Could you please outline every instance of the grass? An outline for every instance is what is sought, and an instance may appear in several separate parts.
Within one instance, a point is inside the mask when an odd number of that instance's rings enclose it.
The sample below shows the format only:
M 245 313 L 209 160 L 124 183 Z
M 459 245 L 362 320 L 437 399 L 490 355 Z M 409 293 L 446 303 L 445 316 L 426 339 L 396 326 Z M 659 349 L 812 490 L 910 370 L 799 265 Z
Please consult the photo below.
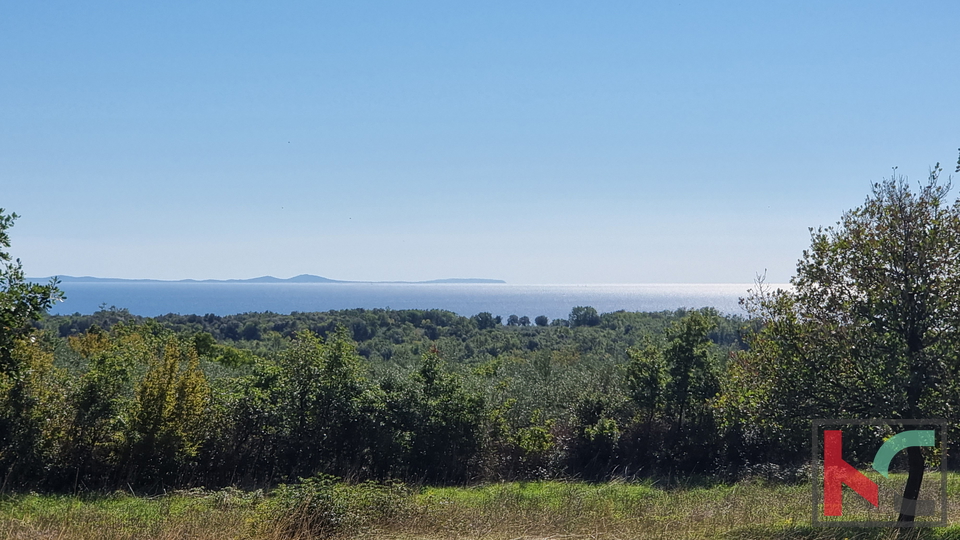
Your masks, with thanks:
M 810 526 L 810 485 L 781 485 L 747 482 L 739 484 L 663 489 L 651 483 L 518 482 L 461 488 L 425 488 L 415 491 L 400 486 L 346 485 L 323 481 L 274 491 L 270 496 L 230 489 L 213 492 L 196 490 L 151 498 L 121 494 L 83 497 L 28 494 L 7 496 L 0 501 L 0 538 L 117 540 L 124 539 L 302 539 L 319 537 L 416 539 L 684 539 L 719 538 L 731 540 L 790 539 L 885 539 L 898 537 L 894 529 L 819 529 Z M 951 475 L 948 485 L 950 522 L 960 521 L 960 475 Z M 960 527 L 919 530 L 919 538 L 960 540 Z
M 213 496 L 199 497 L 189 494 L 178 494 L 155 498 L 137 497 L 127 494 L 91 497 L 59 496 L 30 494 L 6 497 L 0 504 L 0 538 L 101 539 L 172 538 L 246 538 L 243 523 L 252 506 L 221 504 Z

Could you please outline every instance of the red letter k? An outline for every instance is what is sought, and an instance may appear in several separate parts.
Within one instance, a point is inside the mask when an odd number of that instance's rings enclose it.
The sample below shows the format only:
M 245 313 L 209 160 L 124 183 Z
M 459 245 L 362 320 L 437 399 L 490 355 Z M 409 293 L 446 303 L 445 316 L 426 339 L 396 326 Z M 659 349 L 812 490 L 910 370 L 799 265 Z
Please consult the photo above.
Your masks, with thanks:
M 879 504 L 878 484 L 868 479 L 865 475 L 842 459 L 842 430 L 824 430 L 824 516 L 842 516 L 842 484 L 846 484 L 875 507 Z

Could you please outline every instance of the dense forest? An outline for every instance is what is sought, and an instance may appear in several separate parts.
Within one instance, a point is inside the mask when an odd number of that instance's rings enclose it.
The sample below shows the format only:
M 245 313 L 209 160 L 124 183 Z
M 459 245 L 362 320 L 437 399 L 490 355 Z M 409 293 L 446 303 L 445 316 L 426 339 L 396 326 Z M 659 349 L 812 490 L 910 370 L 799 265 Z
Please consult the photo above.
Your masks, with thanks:
M 104 309 L 92 315 L 46 316 L 35 323 L 36 347 L 16 351 L 31 367 L 30 395 L 32 414 L 18 421 L 19 450 L 5 464 L 11 486 L 97 489 L 128 484 L 143 489 L 193 485 L 265 485 L 323 473 L 349 478 L 444 483 L 499 479 L 565 477 L 593 479 L 679 472 L 716 473 L 729 468 L 731 447 L 712 407 L 728 357 L 743 349 L 748 320 L 721 315 L 710 309 L 654 313 L 598 313 L 591 307 L 575 307 L 566 321 L 510 316 L 504 322 L 486 312 L 468 318 L 440 310 L 352 310 L 315 313 L 137 317 L 120 308 Z
M 600 313 L 588 306 L 573 307 L 568 318 L 551 321 L 535 314 L 461 316 L 441 310 L 351 310 L 320 313 L 135 316 L 120 308 L 103 309 L 93 315 L 49 316 L 44 313 L 60 295 L 56 284 L 30 284 L 4 250 L 0 304 L 0 489 L 97 490 L 124 488 L 155 491 L 178 487 L 269 486 L 325 474 L 347 479 L 443 484 L 516 479 L 572 478 L 583 479 L 759 475 L 784 480 L 802 478 L 810 455 L 811 418 L 945 418 L 951 421 L 948 443 L 960 441 L 955 422 L 960 393 L 960 203 L 947 204 L 936 170 L 916 194 L 901 178 L 878 183 L 864 205 L 845 214 L 838 226 L 811 230 L 811 248 L 803 253 L 790 290 L 769 290 L 761 280 L 743 304 L 750 317 L 725 316 L 709 308 L 656 313 Z M 921 478 L 925 465 L 943 458 L 918 447 L 907 451 L 911 478 Z M 6 232 L 16 216 L 0 213 L 0 249 L 10 245 Z M 858 433 L 849 433 L 849 460 L 858 463 Z

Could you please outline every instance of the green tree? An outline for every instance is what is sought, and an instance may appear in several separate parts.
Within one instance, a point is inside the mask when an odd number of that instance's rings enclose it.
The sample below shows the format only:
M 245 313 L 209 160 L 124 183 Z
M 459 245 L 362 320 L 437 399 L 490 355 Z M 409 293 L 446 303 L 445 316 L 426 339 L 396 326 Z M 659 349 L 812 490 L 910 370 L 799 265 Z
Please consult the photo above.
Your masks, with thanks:
M 19 368 L 15 373 L 0 372 L 0 471 L 3 475 L 2 483 L 8 487 L 45 481 L 45 475 L 57 462 L 58 447 L 62 444 L 66 405 L 63 398 L 65 390 L 63 372 L 53 366 L 53 354 L 43 343 L 34 339 L 16 340 L 10 357 Z
M 595 308 L 588 306 L 578 306 L 573 308 L 570 314 L 569 319 L 570 326 L 574 327 L 581 326 L 596 326 L 600 324 L 601 319 Z
M 482 312 L 472 317 L 478 329 L 482 330 L 487 329 L 496 328 L 500 323 L 500 316 L 494 317 L 490 312 Z
M 67 398 L 71 418 L 65 439 L 64 466 L 72 476 L 72 488 L 81 480 L 90 487 L 105 482 L 118 461 L 124 434 L 124 429 L 132 401 L 130 394 L 132 372 L 138 361 L 147 356 L 147 347 L 140 335 L 127 331 L 124 325 L 115 326 L 116 335 L 110 336 L 94 324 L 88 332 L 68 339 L 69 347 L 87 361 L 87 369 L 72 385 Z
M 682 430 L 686 418 L 696 422 L 709 415 L 707 401 L 716 397 L 719 390 L 719 360 L 715 345 L 709 338 L 709 334 L 717 325 L 715 312 L 709 308 L 691 313 L 673 325 L 667 332 L 668 343 L 664 352 L 669 378 L 666 386 L 668 395 L 668 414 L 674 418 L 678 431 Z
M 410 414 L 406 414 L 406 430 L 410 435 L 408 464 L 409 474 L 433 481 L 462 481 L 468 479 L 469 468 L 481 450 L 482 426 L 484 403 L 480 396 L 467 390 L 459 377 L 446 371 L 438 349 L 433 347 L 422 356 L 420 366 L 411 376 L 411 384 L 407 387 L 412 393 L 407 400 Z
M 628 352 L 631 360 L 627 367 L 627 384 L 631 397 L 645 414 L 648 424 L 655 415 L 663 414 L 666 403 L 666 389 L 668 377 L 668 367 L 661 347 L 648 338 L 642 348 L 632 349 Z
M 133 432 L 132 450 L 129 456 L 131 470 L 138 471 L 143 475 L 142 480 L 161 480 L 176 472 L 192 458 L 196 456 L 203 439 L 203 424 L 210 397 L 210 390 L 199 364 L 199 358 L 191 343 L 181 341 L 174 337 L 168 337 L 163 341 L 161 350 L 152 349 L 147 360 L 147 372 L 137 386 L 134 407 L 132 428 Z
M 6 214 L 0 207 L 0 464 L 5 474 L 5 482 L 14 478 L 18 470 L 37 473 L 49 458 L 45 454 L 45 442 L 50 440 L 47 428 L 62 409 L 53 403 L 63 395 L 57 384 L 58 374 L 52 363 L 52 357 L 37 338 L 30 323 L 37 320 L 59 299 L 63 298 L 55 279 L 45 286 L 27 281 L 20 260 L 13 260 L 7 250 L 11 245 L 8 231 L 18 217 L 15 213 Z
M 31 332 L 30 322 L 37 320 L 57 301 L 65 297 L 57 287 L 58 282 L 55 278 L 46 285 L 35 284 L 26 280 L 20 259 L 13 260 L 7 250 L 11 245 L 8 230 L 13 226 L 14 222 L 19 216 L 15 213 L 5 214 L 4 209 L 0 208 L 0 371 L 9 373 L 18 370 L 13 353 L 15 342 Z
M 643 408 L 649 411 L 659 412 L 669 418 L 677 431 L 682 431 L 685 420 L 695 420 L 710 413 L 706 402 L 715 397 L 719 390 L 719 360 L 715 345 L 709 338 L 710 333 L 717 325 L 717 314 L 712 308 L 691 312 L 675 323 L 667 330 L 665 346 L 658 346 L 650 340 L 642 348 L 629 351 L 631 361 L 627 369 L 628 386 L 635 401 Z
M 960 354 L 960 202 L 947 203 L 948 184 L 938 184 L 939 165 L 931 172 L 929 182 L 914 193 L 902 176 L 874 184 L 872 193 L 863 205 L 846 213 L 835 227 L 811 229 L 811 246 L 799 261 L 791 290 L 771 291 L 762 286 L 744 303 L 764 325 L 751 340 L 751 349 L 733 364 L 723 405 L 730 414 L 765 428 L 773 437 L 786 437 L 799 446 L 808 427 L 805 419 L 820 417 L 893 418 L 955 418 L 960 408 Z M 909 474 L 903 497 L 916 500 L 922 482 L 925 459 L 919 447 L 908 448 Z M 913 522 L 913 515 L 900 514 L 900 522 Z
M 598 388 L 583 389 L 577 397 L 577 401 L 571 408 L 574 436 L 569 449 L 569 460 L 575 469 L 587 478 L 597 480 L 602 478 L 611 471 L 616 461 L 620 458 L 622 426 L 617 420 L 618 412 L 621 408 L 621 397 L 605 384 Z
M 271 401 L 277 404 L 277 420 L 280 424 L 279 458 L 284 460 L 282 467 L 287 477 L 310 476 L 318 472 L 346 475 L 356 473 L 366 455 L 365 445 L 370 427 L 368 409 L 372 399 L 371 386 L 364 376 L 364 365 L 345 327 L 341 326 L 325 341 L 307 331 L 299 332 L 293 346 L 278 355 L 276 364 L 279 369 L 275 382 L 270 385 Z

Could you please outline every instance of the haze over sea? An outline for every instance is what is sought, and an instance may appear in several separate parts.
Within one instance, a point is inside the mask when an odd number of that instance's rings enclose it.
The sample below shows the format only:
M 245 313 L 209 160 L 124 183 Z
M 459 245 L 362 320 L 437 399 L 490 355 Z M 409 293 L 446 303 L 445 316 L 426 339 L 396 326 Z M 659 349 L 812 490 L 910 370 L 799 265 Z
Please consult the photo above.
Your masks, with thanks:
M 124 308 L 137 315 L 154 316 L 170 313 L 227 315 L 236 313 L 269 311 L 279 313 L 322 311 L 358 308 L 427 309 L 445 309 L 467 317 L 484 311 L 505 317 L 512 314 L 531 317 L 545 315 L 551 319 L 566 318 L 574 306 L 592 306 L 602 313 L 620 310 L 633 311 L 657 311 L 690 308 L 713 307 L 726 314 L 744 314 L 738 304 L 739 298 L 745 296 L 754 284 L 607 284 L 573 285 L 364 283 L 206 283 L 162 282 L 108 282 L 104 283 L 62 283 L 60 287 L 68 298 L 51 309 L 52 314 L 93 313 L 102 306 Z

